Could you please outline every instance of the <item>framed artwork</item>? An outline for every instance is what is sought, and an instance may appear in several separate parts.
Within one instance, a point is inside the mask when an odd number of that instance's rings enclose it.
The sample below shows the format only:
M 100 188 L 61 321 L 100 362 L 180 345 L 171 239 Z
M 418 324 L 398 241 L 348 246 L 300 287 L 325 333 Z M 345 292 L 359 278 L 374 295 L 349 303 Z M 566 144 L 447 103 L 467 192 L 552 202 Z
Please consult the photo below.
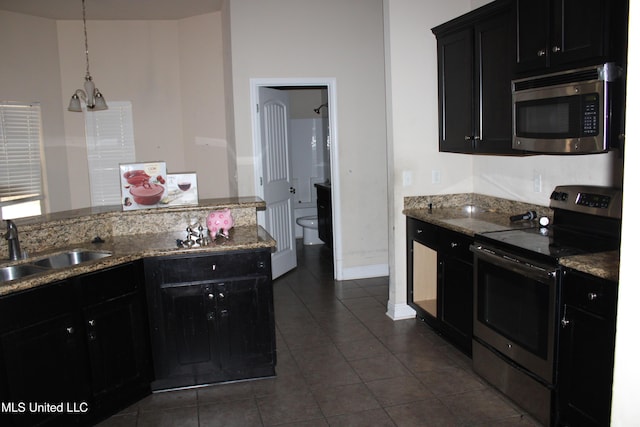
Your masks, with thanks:
M 198 205 L 197 174 L 193 172 L 187 172 L 183 173 L 173 173 L 167 174 L 167 186 L 168 192 L 167 196 L 160 201 L 161 204 L 167 206 L 192 205 Z
M 167 196 L 168 192 L 166 182 L 167 175 L 165 162 L 147 162 L 141 163 L 120 164 L 121 197 L 123 210 L 147 209 L 162 206 L 161 201 Z

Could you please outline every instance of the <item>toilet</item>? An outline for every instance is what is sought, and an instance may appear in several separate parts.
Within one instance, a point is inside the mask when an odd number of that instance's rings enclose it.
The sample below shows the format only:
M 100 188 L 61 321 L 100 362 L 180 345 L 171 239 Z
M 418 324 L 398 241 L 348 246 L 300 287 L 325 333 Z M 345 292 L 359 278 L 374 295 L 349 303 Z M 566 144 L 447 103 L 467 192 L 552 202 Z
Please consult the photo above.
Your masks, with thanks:
M 303 228 L 303 245 L 313 245 L 324 244 L 324 242 L 318 238 L 318 218 L 316 214 L 311 216 L 306 216 L 300 217 L 296 219 L 296 223 Z

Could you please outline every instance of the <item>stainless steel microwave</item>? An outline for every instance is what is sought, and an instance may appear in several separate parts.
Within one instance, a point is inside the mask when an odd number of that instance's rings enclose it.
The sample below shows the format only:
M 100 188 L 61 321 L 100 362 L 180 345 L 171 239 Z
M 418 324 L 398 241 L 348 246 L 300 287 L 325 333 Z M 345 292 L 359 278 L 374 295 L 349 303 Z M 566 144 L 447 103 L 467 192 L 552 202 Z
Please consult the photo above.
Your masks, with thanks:
M 512 81 L 513 149 L 542 153 L 598 153 L 607 151 L 611 145 L 612 83 L 621 76 L 621 68 L 612 63 Z

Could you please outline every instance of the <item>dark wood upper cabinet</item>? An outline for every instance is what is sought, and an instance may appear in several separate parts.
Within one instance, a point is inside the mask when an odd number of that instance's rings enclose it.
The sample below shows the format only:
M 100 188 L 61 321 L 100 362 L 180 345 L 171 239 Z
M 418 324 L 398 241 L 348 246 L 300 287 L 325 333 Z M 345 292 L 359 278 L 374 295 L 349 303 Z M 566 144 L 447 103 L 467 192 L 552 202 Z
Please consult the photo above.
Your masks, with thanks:
M 522 151 L 512 150 L 511 85 L 515 60 L 515 31 L 511 1 L 497 1 L 432 29 L 437 38 L 438 49 L 439 125 L 440 151 L 447 152 L 485 154 L 522 154 Z
M 517 57 L 516 72 L 521 75 L 532 74 L 542 71 L 551 72 L 608 62 L 625 63 L 628 4 L 628 0 L 515 0 L 515 5 L 517 32 Z

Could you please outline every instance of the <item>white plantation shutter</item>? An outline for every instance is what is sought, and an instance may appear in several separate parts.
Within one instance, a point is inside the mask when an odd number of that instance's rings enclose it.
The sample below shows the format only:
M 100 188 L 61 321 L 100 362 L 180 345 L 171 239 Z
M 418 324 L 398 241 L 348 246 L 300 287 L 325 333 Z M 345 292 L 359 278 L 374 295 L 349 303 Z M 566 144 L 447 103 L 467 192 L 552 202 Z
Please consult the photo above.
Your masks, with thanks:
M 39 201 L 43 198 L 42 190 L 41 151 L 41 110 L 39 104 L 0 103 L 0 207 L 6 207 L 27 202 Z M 40 203 L 37 202 L 38 215 Z
M 119 168 L 120 163 L 135 163 L 135 150 L 133 129 L 132 106 L 130 102 L 117 102 L 109 101 L 107 110 L 97 111 L 85 111 L 85 123 L 91 196 L 91 206 L 121 205 L 121 200 Z

